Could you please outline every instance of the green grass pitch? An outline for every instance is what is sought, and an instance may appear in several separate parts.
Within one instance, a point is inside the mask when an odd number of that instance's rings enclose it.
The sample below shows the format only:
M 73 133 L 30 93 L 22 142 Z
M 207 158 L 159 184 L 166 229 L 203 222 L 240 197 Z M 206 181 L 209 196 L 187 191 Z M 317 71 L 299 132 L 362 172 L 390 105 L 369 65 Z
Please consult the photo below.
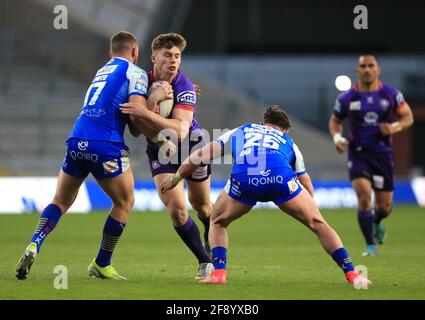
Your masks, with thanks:
M 374 284 L 366 290 L 356 290 L 347 284 L 342 273 L 332 260 L 321 248 L 316 238 L 307 228 L 283 213 L 273 210 L 255 210 L 229 226 L 228 283 L 224 286 L 201 285 L 194 279 L 198 263 L 174 231 L 169 218 L 165 212 L 157 213 L 133 213 L 112 259 L 116 268 L 129 281 L 108 281 L 89 278 L 86 271 L 88 265 L 97 253 L 106 212 L 98 212 L 85 215 L 66 215 L 45 242 L 40 255 L 35 262 L 28 281 L 15 281 L 14 268 L 33 231 L 39 214 L 23 215 L 0 215 L 0 299 L 228 299 L 425 299 L 425 280 L 423 273 L 425 262 L 425 210 L 417 207 L 395 207 L 392 215 L 386 222 L 388 233 L 387 243 L 379 247 L 380 253 L 378 257 L 360 257 L 364 246 L 356 218 L 355 210 L 322 210 L 322 214 L 340 235 L 355 264 L 365 265 Z M 52 271 L 57 264 L 68 267 L 68 289 L 56 290 L 53 285 L 56 274 Z M 200 222 L 195 218 L 199 227 Z

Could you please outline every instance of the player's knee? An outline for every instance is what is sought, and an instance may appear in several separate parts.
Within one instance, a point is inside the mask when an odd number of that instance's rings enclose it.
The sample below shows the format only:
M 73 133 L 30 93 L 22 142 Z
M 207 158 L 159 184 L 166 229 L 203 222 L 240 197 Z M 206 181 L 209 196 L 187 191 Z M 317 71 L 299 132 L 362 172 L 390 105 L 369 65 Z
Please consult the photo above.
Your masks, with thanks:
M 308 220 L 307 225 L 309 229 L 316 233 L 320 232 L 322 229 L 327 227 L 327 225 L 323 219 L 314 217 Z
M 210 221 L 211 225 L 216 225 L 220 227 L 227 228 L 227 226 L 231 223 L 232 219 L 229 218 L 224 215 L 214 215 L 216 216 L 212 217 Z
M 52 204 L 54 204 L 60 208 L 63 214 L 67 212 L 68 210 L 72 205 L 75 200 L 76 197 L 70 198 L 65 198 L 57 196 L 55 196 L 52 202 Z
M 113 204 L 115 208 L 119 208 L 121 210 L 125 212 L 130 213 L 134 205 L 135 201 L 134 195 L 132 194 L 121 198 L 113 200 Z
M 198 213 L 206 217 L 207 217 L 210 215 L 212 207 L 212 204 L 209 202 L 205 202 L 199 203 L 196 202 L 192 203 L 191 201 L 192 208 Z
M 370 194 L 366 193 L 360 193 L 362 194 L 358 194 L 358 205 L 359 209 L 365 211 L 370 210 L 371 206 L 371 198 Z
M 177 201 L 175 202 L 172 201 L 167 204 L 167 210 L 172 220 L 174 225 L 178 227 L 184 225 L 184 224 L 187 220 L 188 215 L 186 205 L 183 203 Z
M 379 212 L 380 214 L 384 216 L 388 216 L 391 213 L 392 209 L 392 204 L 389 202 L 387 203 L 376 204 L 375 208 L 375 212 Z

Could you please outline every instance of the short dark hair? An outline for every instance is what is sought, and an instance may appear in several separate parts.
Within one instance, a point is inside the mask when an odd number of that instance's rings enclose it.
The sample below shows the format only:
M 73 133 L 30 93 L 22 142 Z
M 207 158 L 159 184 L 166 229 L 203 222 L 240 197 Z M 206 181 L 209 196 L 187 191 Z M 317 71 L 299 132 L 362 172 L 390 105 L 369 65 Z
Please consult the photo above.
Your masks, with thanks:
M 360 54 L 357 61 L 359 61 L 361 57 L 369 56 L 374 58 L 378 66 L 379 64 L 377 57 L 373 54 L 369 52 L 362 52 L 364 53 Z
M 154 38 L 151 45 L 152 52 L 163 48 L 170 49 L 175 46 L 182 52 L 183 52 L 186 47 L 187 42 L 186 41 L 184 37 L 179 34 L 175 33 L 169 33 L 165 34 L 161 34 Z
M 120 31 L 112 36 L 110 40 L 110 49 L 112 53 L 122 53 L 131 50 L 133 47 L 138 45 L 138 43 L 137 39 L 132 33 L 125 31 Z
M 272 105 L 268 107 L 263 116 L 263 122 L 266 123 L 278 126 L 279 127 L 283 130 L 288 130 L 291 126 L 288 115 L 287 116 L 286 112 L 277 105 Z

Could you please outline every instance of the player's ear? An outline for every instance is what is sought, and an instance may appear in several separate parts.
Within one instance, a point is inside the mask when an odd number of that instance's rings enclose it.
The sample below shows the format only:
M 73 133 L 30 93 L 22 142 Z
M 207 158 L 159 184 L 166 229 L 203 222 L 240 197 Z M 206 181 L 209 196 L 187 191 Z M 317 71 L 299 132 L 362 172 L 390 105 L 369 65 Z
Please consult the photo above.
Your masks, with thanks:
M 151 57 L 151 62 L 154 63 L 156 62 L 156 55 L 152 54 Z
M 109 55 L 111 59 L 112 57 L 112 52 L 113 51 L 109 50 Z

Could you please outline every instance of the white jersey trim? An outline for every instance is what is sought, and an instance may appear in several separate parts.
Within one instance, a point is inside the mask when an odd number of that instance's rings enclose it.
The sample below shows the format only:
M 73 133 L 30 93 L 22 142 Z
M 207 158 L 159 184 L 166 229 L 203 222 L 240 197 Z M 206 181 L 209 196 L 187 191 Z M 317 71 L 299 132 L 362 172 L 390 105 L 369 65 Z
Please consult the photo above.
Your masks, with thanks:
M 306 172 L 303 156 L 297 145 L 294 142 L 293 145 L 293 149 L 295 153 L 295 159 L 296 157 L 295 164 L 295 168 L 294 168 L 297 174 L 301 174 Z
M 129 63 L 128 66 L 127 73 L 126 71 L 126 76 L 129 81 L 128 94 L 129 96 L 134 94 L 139 95 L 147 96 L 148 78 L 146 72 L 132 63 Z

